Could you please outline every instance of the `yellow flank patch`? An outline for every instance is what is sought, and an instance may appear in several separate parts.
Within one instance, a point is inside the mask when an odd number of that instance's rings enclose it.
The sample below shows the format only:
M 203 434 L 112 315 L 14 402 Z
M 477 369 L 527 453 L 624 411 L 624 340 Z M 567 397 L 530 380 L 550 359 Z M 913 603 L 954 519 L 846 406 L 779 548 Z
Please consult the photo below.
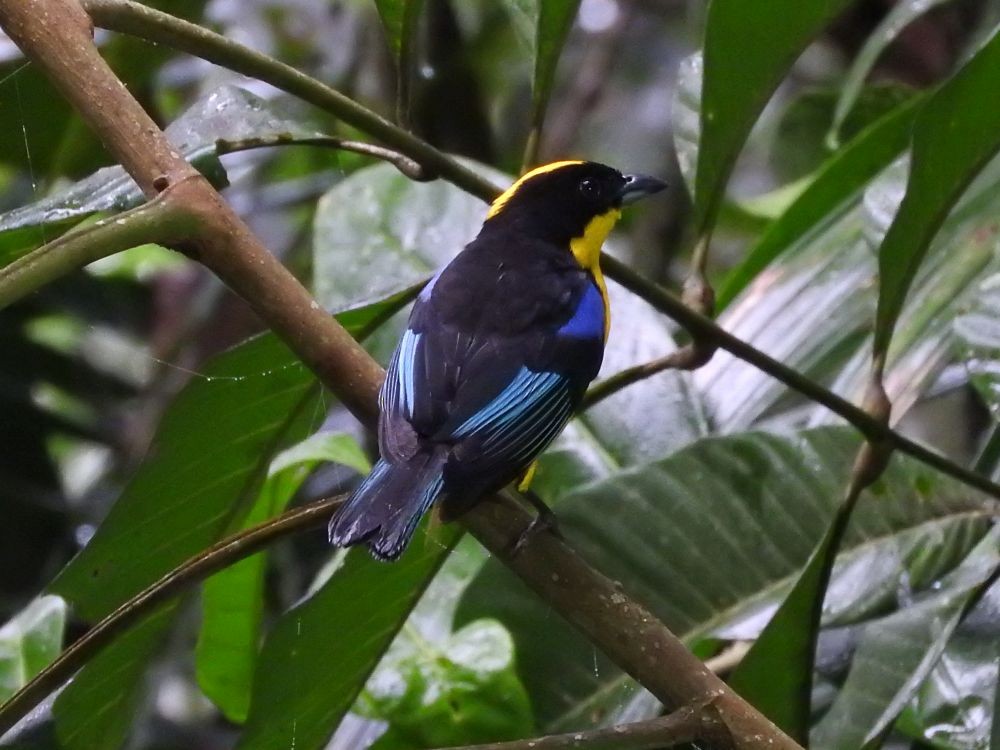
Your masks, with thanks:
M 621 209 L 615 208 L 605 213 L 595 217 L 589 222 L 582 236 L 572 239 L 570 243 L 570 249 L 580 265 L 591 272 L 603 299 L 604 305 L 604 338 L 606 342 L 610 329 L 610 305 L 606 285 L 600 267 L 600 255 L 603 244 L 611 230 L 617 222 L 621 215 Z
M 577 160 L 569 160 L 555 162 L 538 167 L 526 173 L 517 180 L 505 191 L 492 202 L 486 219 L 492 218 L 499 213 L 510 199 L 526 181 L 538 175 L 552 171 L 567 166 L 581 164 L 584 162 Z
M 538 461 L 536 458 L 525 471 L 519 481 L 517 487 L 518 491 L 525 492 L 529 489 L 535 475 L 538 465 Z

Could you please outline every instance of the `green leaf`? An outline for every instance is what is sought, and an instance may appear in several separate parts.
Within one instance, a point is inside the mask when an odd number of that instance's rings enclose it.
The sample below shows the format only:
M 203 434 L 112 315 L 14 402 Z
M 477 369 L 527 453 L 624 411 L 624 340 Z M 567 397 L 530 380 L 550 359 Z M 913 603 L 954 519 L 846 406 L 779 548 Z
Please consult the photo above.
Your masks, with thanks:
M 564 534 L 582 556 L 652 608 L 653 612 L 691 645 L 713 638 L 742 640 L 755 638 L 788 592 L 834 515 L 859 439 L 847 428 L 822 428 L 786 438 L 760 432 L 700 440 L 666 459 L 618 472 L 607 479 L 581 487 L 559 501 L 558 513 Z M 866 498 L 857 509 L 834 573 L 823 617 L 827 625 L 845 625 L 897 607 L 900 581 L 907 578 L 914 589 L 925 589 L 950 568 L 989 530 L 989 502 L 980 495 L 912 461 L 898 458 L 890 466 L 873 499 Z M 569 731 L 595 724 L 615 723 L 626 709 L 633 720 L 654 712 L 657 705 L 582 638 L 557 619 L 500 564 L 490 560 L 466 591 L 458 609 L 458 625 L 488 615 L 498 618 L 514 636 L 522 678 L 531 695 L 542 731 Z M 924 552 L 933 543 L 935 555 Z
M 66 602 L 59 596 L 45 595 L 36 599 L 0 628 L 0 701 L 5 701 L 57 657 L 61 650 L 66 616 Z
M 840 147 L 844 125 L 862 93 L 865 81 L 878 58 L 913 21 L 936 7 L 952 1 L 950 0 L 905 0 L 892 6 L 873 32 L 869 36 L 853 61 L 845 79 L 834 113 L 833 119 L 827 138 L 830 148 L 835 149 Z
M 410 0 L 375 0 L 375 5 L 393 53 L 398 57 L 401 48 L 404 26 L 404 18 L 407 6 L 411 4 Z
M 1000 565 L 1000 534 L 995 528 L 956 570 L 937 584 L 942 593 L 933 593 L 908 607 L 865 626 L 846 681 L 830 709 L 812 732 L 812 746 L 821 750 L 853 750 L 876 738 L 894 721 L 938 661 L 972 596 Z
M 532 127 L 536 135 L 542 126 L 551 92 L 560 55 L 580 4 L 580 0 L 541 0 L 538 4 L 535 40 L 534 71 L 532 93 Z
M 876 303 L 875 252 L 905 189 L 905 164 L 900 161 L 869 185 L 861 201 L 852 197 L 845 211 L 798 238 L 726 308 L 719 322 L 738 337 L 857 403 L 868 381 L 871 352 L 871 321 Z M 976 180 L 941 228 L 913 286 L 912 299 L 901 318 L 890 350 L 886 381 L 896 414 L 904 414 L 936 379 L 955 351 L 952 319 L 971 305 L 980 280 L 1000 270 L 1000 260 L 995 252 L 995 213 L 1000 210 L 1000 161 L 994 160 Z M 746 428 L 765 420 L 770 425 L 802 426 L 829 423 L 835 418 L 829 411 L 793 395 L 779 382 L 722 351 L 693 375 L 711 421 L 723 432 Z
M 918 116 L 914 127 L 911 167 L 906 193 L 879 251 L 879 298 L 876 316 L 873 350 L 876 357 L 884 356 L 908 292 L 932 239 L 965 189 L 1000 146 L 1000 102 L 994 94 L 1000 87 L 1000 34 L 996 34 L 961 69 L 932 96 Z
M 257 656 L 263 610 L 264 578 L 269 554 L 263 552 L 243 560 L 210 578 L 203 584 L 202 603 L 202 624 L 196 648 L 196 674 L 199 686 L 230 720 L 243 723 L 249 710 L 251 684 Z M 318 464 L 327 462 L 344 464 L 364 474 L 370 470 L 370 465 L 356 439 L 346 434 L 317 433 L 278 454 L 271 463 L 268 475 L 250 512 L 242 522 L 239 528 L 249 528 L 283 512 L 301 485 Z
M 968 309 L 954 319 L 954 327 L 960 356 L 966 362 L 971 381 L 989 409 L 994 418 L 1000 417 L 1000 373 L 997 368 L 1000 357 L 1000 274 L 993 274 L 982 281 Z
M 234 142 L 255 139 L 274 139 L 315 136 L 319 134 L 282 113 L 275 105 L 239 88 L 225 85 L 197 101 L 166 129 L 165 133 L 173 145 L 218 188 L 228 185 L 226 173 L 219 160 L 220 142 Z M 68 228 L 97 212 L 117 213 L 141 204 L 144 199 L 142 192 L 121 166 L 104 168 L 49 197 L 0 215 L 0 266 L 6 265 L 31 249 L 56 237 Z
M 853 502 L 839 507 L 818 546 L 813 552 L 791 590 L 729 679 L 730 686 L 800 744 L 808 744 L 814 660 L 822 607 L 837 553 L 841 548 L 849 519 L 855 506 Z M 774 669 L 780 663 L 781 669 Z
M 829 0 L 819 3 L 796 0 L 772 0 L 766 3 L 751 3 L 744 0 L 712 0 L 708 6 L 703 49 L 703 79 L 701 93 L 700 130 L 695 191 L 695 225 L 700 234 L 714 222 L 732 167 L 754 122 L 782 78 L 811 39 L 850 4 L 850 0 Z
M 239 346 L 211 361 L 174 401 L 161 422 L 149 456 L 86 547 L 57 577 L 50 588 L 67 598 L 80 618 L 94 622 L 173 568 L 212 543 L 248 512 L 271 458 L 284 443 L 302 438 L 316 427 L 318 390 L 313 375 L 274 336 L 262 336 Z M 137 686 L 170 621 L 169 616 L 160 616 L 127 634 L 127 642 L 116 642 L 80 672 L 54 705 L 59 736 L 74 738 L 67 748 L 93 750 L 119 747 L 135 713 L 126 709 L 141 693 Z M 354 335 L 381 316 L 391 301 L 340 314 L 338 318 Z
M 515 672 L 513 643 L 508 632 L 495 620 L 481 620 L 467 625 L 440 645 L 428 642 L 412 628 L 405 628 L 399 638 L 409 641 L 409 648 L 394 648 L 380 667 L 377 676 L 359 697 L 359 710 L 365 716 L 387 722 L 392 736 L 415 747 L 439 747 L 517 739 L 530 735 L 534 728 L 529 699 Z
M 761 272 L 794 243 L 810 231 L 830 222 L 844 211 L 850 198 L 859 194 L 863 187 L 904 150 L 909 142 L 911 126 L 923 98 L 913 97 L 867 127 L 854 139 L 824 163 L 808 186 L 780 217 L 772 223 L 739 265 L 728 274 L 720 287 L 717 303 L 722 310 Z
M 342 566 L 310 597 L 282 617 L 268 636 L 258 661 L 248 722 L 237 746 L 238 750 L 261 750 L 293 746 L 300 750 L 321 749 L 362 688 L 363 685 L 459 535 L 455 527 L 444 528 L 436 539 L 426 539 L 423 523 L 405 554 L 391 565 L 374 560 L 363 546 L 347 551 Z
M 313 249 L 316 298 L 330 310 L 392 294 L 426 279 L 430 272 L 443 266 L 477 235 L 488 208 L 482 201 L 443 181 L 419 183 L 411 181 L 389 164 L 379 164 L 357 171 L 331 188 L 319 201 L 314 221 Z M 488 168 L 474 165 L 479 172 L 501 184 L 510 182 L 510 178 Z

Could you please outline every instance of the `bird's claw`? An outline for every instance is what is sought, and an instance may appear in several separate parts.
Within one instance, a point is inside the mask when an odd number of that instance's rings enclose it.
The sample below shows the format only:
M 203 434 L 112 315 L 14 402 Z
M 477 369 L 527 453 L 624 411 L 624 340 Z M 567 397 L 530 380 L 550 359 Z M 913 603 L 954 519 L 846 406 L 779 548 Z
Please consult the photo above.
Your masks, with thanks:
M 541 512 L 532 519 L 528 526 L 524 528 L 512 545 L 510 551 L 512 557 L 517 556 L 532 538 L 541 533 L 549 533 L 561 540 L 565 539 L 561 532 L 556 515 L 547 508 L 545 512 Z

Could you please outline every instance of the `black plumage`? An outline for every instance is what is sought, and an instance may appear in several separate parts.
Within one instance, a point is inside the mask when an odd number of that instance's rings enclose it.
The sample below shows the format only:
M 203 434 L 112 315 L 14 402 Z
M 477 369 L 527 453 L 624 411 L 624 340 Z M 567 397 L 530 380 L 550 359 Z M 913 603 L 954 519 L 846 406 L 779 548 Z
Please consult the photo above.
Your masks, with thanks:
M 517 479 L 566 424 L 601 365 L 606 335 L 606 296 L 597 260 L 600 245 L 625 200 L 660 189 L 663 184 L 651 178 L 627 177 L 606 166 L 585 162 L 563 162 L 530 172 L 494 203 L 479 235 L 431 280 L 415 302 L 406 330 L 388 368 L 380 399 L 379 439 L 381 459 L 330 524 L 330 542 L 344 546 L 366 541 L 377 558 L 393 559 L 402 552 L 422 514 L 440 497 L 445 521 L 458 516 L 487 493 Z

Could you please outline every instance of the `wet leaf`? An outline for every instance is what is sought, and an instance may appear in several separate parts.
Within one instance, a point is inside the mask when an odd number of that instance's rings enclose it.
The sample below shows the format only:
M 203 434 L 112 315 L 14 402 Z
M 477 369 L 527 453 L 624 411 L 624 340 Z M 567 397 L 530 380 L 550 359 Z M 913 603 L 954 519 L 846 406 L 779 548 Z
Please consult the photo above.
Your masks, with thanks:
M 753 124 L 780 81 L 810 40 L 850 4 L 850 0 L 831 0 L 821 3 L 804 3 L 797 0 L 776 0 L 765 4 L 748 3 L 743 0 L 712 0 L 708 7 L 703 48 L 703 80 L 701 90 L 700 129 L 694 197 L 696 202 L 694 224 L 700 233 L 714 222 L 733 165 Z
M 0 701 L 5 701 L 59 655 L 61 651 L 66 617 L 66 602 L 59 596 L 45 595 L 34 600 L 0 628 Z
M 788 437 L 757 433 L 700 440 L 663 460 L 617 472 L 608 479 L 578 488 L 560 501 L 558 512 L 563 532 L 581 555 L 645 603 L 690 645 L 706 638 L 755 639 L 788 591 L 831 520 L 859 442 L 847 429 L 823 428 Z M 902 605 L 898 598 L 902 578 L 920 591 L 954 566 L 988 529 L 988 503 L 978 495 L 910 460 L 893 461 L 873 500 L 861 501 L 837 565 L 823 615 L 826 625 L 844 625 Z M 587 642 L 555 617 L 499 564 L 491 560 L 466 591 L 458 610 L 459 625 L 488 615 L 499 619 L 514 636 L 522 678 L 533 699 L 540 727 L 545 731 L 568 730 L 621 720 L 620 707 L 640 718 L 657 707 Z M 937 554 L 925 555 L 923 550 L 932 540 Z M 558 684 L 548 677 L 559 673 Z
M 195 652 L 197 684 L 231 721 L 244 722 L 249 709 L 251 684 L 257 657 L 264 606 L 264 580 L 269 554 L 262 552 L 239 562 L 205 581 L 202 593 L 202 623 Z M 345 434 L 317 433 L 279 453 L 271 463 L 267 477 L 250 511 L 238 528 L 249 528 L 283 512 L 301 485 L 317 465 L 328 462 L 346 465 L 363 474 L 370 470 L 370 464 L 355 439 Z
M 852 750 L 879 736 L 896 718 L 938 661 L 970 598 L 1000 565 L 1000 534 L 994 528 L 959 567 L 935 586 L 941 593 L 932 593 L 906 608 L 866 626 L 853 659 L 848 677 L 831 708 L 811 733 L 812 746 L 824 750 Z
M 165 133 L 173 145 L 218 188 L 228 185 L 226 173 L 219 159 L 218 142 L 316 136 L 316 132 L 285 115 L 275 105 L 239 88 L 227 85 L 200 99 L 166 129 Z M 97 212 L 117 213 L 141 204 L 144 200 L 142 192 L 121 166 L 104 168 L 47 198 L 0 215 L 0 265 L 6 265 L 29 250 L 54 238 L 70 227 Z
M 925 256 L 931 241 L 964 191 L 1000 146 L 1000 102 L 993 94 L 1000 86 L 1000 34 L 995 34 L 953 77 L 939 88 L 923 107 L 914 125 L 911 167 L 905 195 L 879 250 L 879 296 L 873 345 L 876 358 L 886 352 L 909 289 Z

